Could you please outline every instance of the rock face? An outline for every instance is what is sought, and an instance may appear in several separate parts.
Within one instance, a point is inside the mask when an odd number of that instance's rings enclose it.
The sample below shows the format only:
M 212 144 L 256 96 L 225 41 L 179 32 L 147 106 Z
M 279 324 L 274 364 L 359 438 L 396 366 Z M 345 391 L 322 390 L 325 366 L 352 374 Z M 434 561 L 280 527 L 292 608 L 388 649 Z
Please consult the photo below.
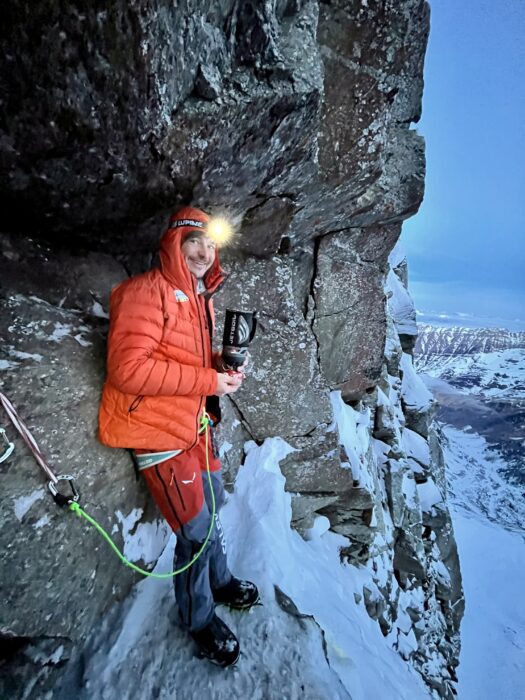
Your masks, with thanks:
M 293 239 L 315 238 L 338 228 L 401 219 L 418 208 L 422 193 L 424 162 L 422 140 L 407 127 L 419 118 L 422 87 L 422 65 L 428 27 L 428 6 L 420 0 L 369 6 L 352 0 L 326 4 L 310 0 L 267 2 L 187 2 L 172 8 L 152 0 L 145 3 L 116 1 L 105 9 L 87 8 L 78 3 L 56 3 L 48 1 L 37 4 L 8 2 L 2 38 L 2 78 L 8 99 L 2 102 L 2 165 L 7 179 L 2 204 L 12 228 L 52 232 L 84 229 L 89 232 L 126 224 L 129 231 L 161 208 L 192 199 L 204 205 L 223 205 L 242 215 L 250 213 L 251 228 L 272 218 L 285 236 L 288 222 Z M 260 245 L 254 236 L 248 247 L 255 253 Z
M 3 350 L 8 359 L 2 359 L 2 390 L 14 403 L 56 473 L 72 473 L 82 493 L 82 504 L 113 536 L 118 547 L 126 549 L 130 543 L 129 533 L 133 531 L 137 559 L 149 564 L 157 559 L 167 533 L 165 525 L 159 520 L 142 483 L 135 481 L 130 456 L 123 450 L 110 451 L 96 441 L 97 407 L 103 370 L 104 339 L 98 324 L 84 320 L 78 312 L 53 305 L 38 298 L 17 294 L 8 298 L 0 313 L 1 325 L 10 332 Z M 51 669 L 62 666 L 75 652 L 75 645 L 88 636 L 97 617 L 104 612 L 109 601 L 123 599 L 135 579 L 130 570 L 122 567 L 109 548 L 102 546 L 99 536 L 71 513 L 55 505 L 47 489 L 44 475 L 30 451 L 1 417 L 16 445 L 14 455 L 0 465 L 3 485 L 0 507 L 3 526 L 1 531 L 2 587 L 3 602 L 0 626 L 3 649 L 9 654 L 22 649 L 2 688 L 4 697 L 18 697 L 18 691 L 36 674 L 45 679 Z
M 152 562 L 165 536 L 141 484 L 134 483 L 128 454 L 107 451 L 96 442 L 96 410 L 103 374 L 108 293 L 113 284 L 154 264 L 158 240 L 168 213 L 182 203 L 227 212 L 237 226 L 236 245 L 221 256 L 231 276 L 216 298 L 218 329 L 224 308 L 258 309 L 261 328 L 252 349 L 253 367 L 241 390 L 225 403 L 221 437 L 227 484 L 234 480 L 245 440 L 280 435 L 296 449 L 281 465 L 293 498 L 294 521 L 300 530 L 309 526 L 317 512 L 328 516 L 334 529 L 350 538 L 349 559 L 370 564 L 382 556 L 389 575 L 363 597 L 385 634 L 404 634 L 397 646 L 442 698 L 451 696 L 450 672 L 457 663 L 461 584 L 444 491 L 443 467 L 429 404 L 419 390 L 409 353 L 414 339 L 409 322 L 387 307 L 386 277 L 395 273 L 398 287 L 407 281 L 402 266 L 387 264 L 404 219 L 418 210 L 424 186 L 424 143 L 409 125 L 419 119 L 429 11 L 425 1 L 383 2 L 293 0 L 167 4 L 116 0 L 105 7 L 45 1 L 37 4 L 7 2 L 1 38 L 2 83 L 6 97 L 0 105 L 1 198 L 5 233 L 2 237 L 2 385 L 62 471 L 73 463 L 87 503 L 137 561 Z M 26 572 L 7 581 L 10 607 L 3 609 L 0 630 L 7 653 L 5 694 L 12 696 L 31 682 L 40 693 L 52 688 L 69 655 L 74 666 L 82 652 L 81 640 L 99 615 L 127 592 L 134 579 L 75 519 L 47 503 L 41 475 L 23 446 L 1 468 L 7 477 L 0 508 L 7 524 L 3 552 L 12 572 Z M 333 422 L 332 389 L 351 404 L 361 442 L 368 445 L 357 468 L 355 446 L 340 446 Z M 56 547 L 79 574 L 74 581 L 56 561 Z M 27 582 L 38 552 L 43 552 L 34 585 Z M 74 627 L 64 610 L 82 609 Z

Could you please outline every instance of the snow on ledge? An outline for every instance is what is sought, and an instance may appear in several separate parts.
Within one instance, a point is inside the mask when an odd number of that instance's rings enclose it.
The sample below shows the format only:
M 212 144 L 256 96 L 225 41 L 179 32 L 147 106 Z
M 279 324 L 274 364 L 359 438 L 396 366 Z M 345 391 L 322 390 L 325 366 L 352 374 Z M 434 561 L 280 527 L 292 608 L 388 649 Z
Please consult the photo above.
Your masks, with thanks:
M 170 533 L 165 520 L 156 520 L 152 522 L 139 522 L 144 510 L 140 508 L 134 508 L 126 517 L 118 510 L 115 514 L 122 527 L 122 534 L 124 541 L 124 556 L 130 561 L 134 562 L 142 560 L 146 564 L 156 561 L 164 549 Z M 112 530 L 118 529 L 116 524 Z
M 402 371 L 402 378 L 401 395 L 406 405 L 411 409 L 421 412 L 426 412 L 433 402 L 433 396 L 425 386 L 423 382 L 414 369 L 412 358 L 409 354 L 403 353 L 400 364 L 400 368 Z

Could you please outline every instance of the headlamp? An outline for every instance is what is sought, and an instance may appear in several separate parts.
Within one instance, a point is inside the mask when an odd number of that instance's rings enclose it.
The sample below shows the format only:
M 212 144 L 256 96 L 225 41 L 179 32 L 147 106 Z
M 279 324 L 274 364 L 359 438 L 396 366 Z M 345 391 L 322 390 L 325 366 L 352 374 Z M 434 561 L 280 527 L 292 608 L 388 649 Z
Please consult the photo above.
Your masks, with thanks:
M 219 247 L 225 246 L 231 242 L 234 236 L 234 231 L 232 226 L 226 218 L 221 216 L 212 217 L 206 222 L 198 219 L 188 218 L 175 219 L 170 222 L 170 229 L 183 228 L 181 227 L 193 229 L 194 235 L 203 234 L 207 236 Z
M 219 247 L 223 247 L 231 242 L 234 234 L 233 228 L 232 227 L 228 220 L 223 217 L 212 217 L 205 227 L 205 233 Z

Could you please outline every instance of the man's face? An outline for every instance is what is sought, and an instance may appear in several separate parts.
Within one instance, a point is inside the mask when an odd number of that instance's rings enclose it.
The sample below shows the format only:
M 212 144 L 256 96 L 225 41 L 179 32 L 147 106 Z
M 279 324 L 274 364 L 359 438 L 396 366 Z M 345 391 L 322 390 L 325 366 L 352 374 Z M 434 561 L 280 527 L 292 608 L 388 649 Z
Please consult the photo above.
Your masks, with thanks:
M 192 235 L 191 233 L 181 246 L 182 253 L 188 268 L 193 275 L 198 279 L 202 279 L 212 265 L 214 261 L 216 249 L 216 245 L 210 238 L 203 234 Z

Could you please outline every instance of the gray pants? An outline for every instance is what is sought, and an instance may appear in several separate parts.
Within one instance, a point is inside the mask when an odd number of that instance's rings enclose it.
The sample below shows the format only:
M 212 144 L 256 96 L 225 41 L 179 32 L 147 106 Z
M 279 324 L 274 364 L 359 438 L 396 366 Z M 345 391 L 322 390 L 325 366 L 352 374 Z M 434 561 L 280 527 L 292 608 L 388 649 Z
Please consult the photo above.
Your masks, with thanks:
M 227 584 L 232 576 L 228 568 L 226 554 L 226 546 L 223 529 L 217 513 L 224 502 L 224 489 L 220 472 L 211 472 L 211 476 L 216 504 L 215 524 L 206 547 L 195 563 L 186 571 L 176 576 L 174 580 L 176 598 L 182 625 L 192 631 L 197 631 L 208 625 L 213 616 L 215 608 L 212 591 Z M 202 477 L 205 501 L 201 510 L 195 517 L 177 531 L 177 541 L 173 566 L 178 569 L 189 562 L 202 545 L 209 529 L 212 509 L 211 497 L 207 473 L 203 472 Z

